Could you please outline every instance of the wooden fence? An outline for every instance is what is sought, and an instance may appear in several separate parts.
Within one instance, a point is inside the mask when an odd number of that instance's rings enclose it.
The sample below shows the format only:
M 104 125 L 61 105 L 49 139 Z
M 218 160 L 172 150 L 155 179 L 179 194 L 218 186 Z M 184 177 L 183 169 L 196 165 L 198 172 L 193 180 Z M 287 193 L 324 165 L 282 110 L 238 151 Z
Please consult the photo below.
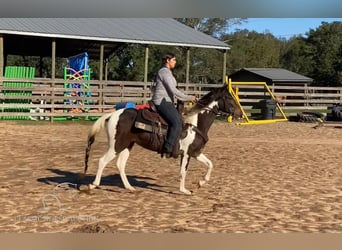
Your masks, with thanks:
M 314 111 L 327 114 L 334 104 L 338 104 L 342 103 L 342 87 L 316 87 L 304 85 L 305 86 L 278 86 L 274 85 L 269 87 L 278 102 L 283 110 L 288 115 L 294 115 L 299 112 L 308 111 Z M 237 83 L 232 86 L 237 87 L 241 105 L 247 110 L 247 114 L 252 113 L 256 106 L 258 110 L 258 105 L 261 100 L 266 99 L 271 97 L 263 85 L 240 85 Z
M 84 82 L 80 82 L 81 88 L 66 88 L 67 84 L 71 82 L 60 79 L 37 78 L 31 79 L 0 78 L 0 119 L 34 119 L 38 117 L 53 121 L 52 118 L 91 117 L 97 117 L 113 109 L 116 104 L 120 102 L 133 102 L 139 104 L 144 104 L 151 98 L 150 93 L 150 87 L 151 83 L 119 81 L 99 81 L 93 80 Z M 317 111 L 327 113 L 329 109 L 333 104 L 342 103 L 342 88 L 300 86 L 270 86 L 273 93 L 278 99 L 287 115 L 306 110 Z M 239 88 L 239 92 L 240 102 L 248 114 L 255 112 L 255 107 L 262 99 L 269 98 L 269 95 L 263 86 L 239 86 L 238 84 L 233 86 Z M 209 84 L 179 83 L 178 88 L 188 94 L 200 97 L 207 93 L 211 88 L 223 86 L 220 84 Z M 85 82 L 89 87 L 83 87 Z

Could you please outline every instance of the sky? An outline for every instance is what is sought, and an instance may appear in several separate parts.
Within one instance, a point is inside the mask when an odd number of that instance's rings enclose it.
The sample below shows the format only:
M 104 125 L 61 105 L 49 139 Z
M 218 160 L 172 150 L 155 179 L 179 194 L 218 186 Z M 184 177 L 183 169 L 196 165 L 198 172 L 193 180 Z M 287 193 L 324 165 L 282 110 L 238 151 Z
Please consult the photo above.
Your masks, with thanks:
M 301 35 L 305 36 L 305 33 L 311 29 L 315 29 L 319 27 L 323 21 L 330 23 L 336 21 L 342 22 L 342 18 L 248 18 L 247 21 L 240 25 L 235 25 L 230 28 L 230 32 L 234 32 L 237 29 L 242 29 L 240 30 L 246 29 L 251 31 L 255 31 L 259 33 L 263 33 L 268 30 L 271 33 L 277 38 L 283 38 L 288 39 L 295 35 Z

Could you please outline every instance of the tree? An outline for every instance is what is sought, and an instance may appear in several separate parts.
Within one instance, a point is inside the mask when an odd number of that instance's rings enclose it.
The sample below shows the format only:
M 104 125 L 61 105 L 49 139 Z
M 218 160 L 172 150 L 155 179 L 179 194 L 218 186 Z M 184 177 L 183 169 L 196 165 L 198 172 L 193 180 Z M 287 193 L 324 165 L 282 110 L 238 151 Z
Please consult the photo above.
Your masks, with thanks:
M 219 39 L 228 32 L 228 31 L 231 25 L 243 23 L 246 19 L 244 18 L 177 18 L 175 19 L 182 23 L 199 31 L 212 36 Z
M 279 58 L 282 42 L 269 33 L 261 34 L 254 31 L 241 30 L 231 34 L 227 35 L 222 38 L 228 42 L 231 47 L 228 57 L 228 61 L 227 65 L 229 74 L 241 68 L 248 67 L 280 67 Z
M 191 48 L 190 52 L 191 54 L 190 77 L 190 82 L 199 83 L 199 82 L 208 83 L 216 83 L 222 81 L 222 69 L 223 55 L 222 51 L 211 49 L 195 48 Z M 222 40 L 227 33 L 231 25 L 241 23 L 246 20 L 243 18 L 177 18 L 178 21 L 199 31 L 216 38 Z M 181 62 L 185 62 L 186 54 L 185 56 L 186 50 L 183 50 L 182 58 L 185 58 Z M 185 73 L 185 69 L 186 65 L 183 63 L 182 71 Z
M 341 69 L 341 62 L 342 36 L 342 22 L 337 22 L 329 23 L 323 22 L 322 25 L 315 30 L 310 30 L 307 37 L 306 41 L 310 47 L 311 45 L 313 56 L 313 66 L 312 75 L 314 78 L 316 83 L 328 86 L 342 86 Z
M 282 47 L 280 57 L 280 61 L 281 67 L 285 68 L 289 70 L 303 75 L 308 76 L 312 75 L 313 67 L 313 59 L 314 53 L 311 46 L 308 45 L 305 40 L 302 36 L 297 36 L 299 37 L 294 36 L 287 41 L 285 41 Z
M 341 58 L 342 52 L 342 22 L 337 22 L 329 23 L 323 22 L 317 29 L 311 29 L 306 34 L 307 37 L 295 37 L 289 40 L 283 49 L 281 59 L 281 64 L 286 68 L 310 77 L 314 79 L 314 84 L 324 86 L 342 86 L 342 62 Z

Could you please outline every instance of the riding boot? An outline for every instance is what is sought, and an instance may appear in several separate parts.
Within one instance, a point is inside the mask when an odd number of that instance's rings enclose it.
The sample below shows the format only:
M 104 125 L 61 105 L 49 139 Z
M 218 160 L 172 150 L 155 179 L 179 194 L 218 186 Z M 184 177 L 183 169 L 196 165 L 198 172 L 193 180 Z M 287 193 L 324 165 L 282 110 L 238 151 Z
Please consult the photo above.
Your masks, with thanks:
M 173 148 L 172 153 L 172 157 L 174 158 L 178 158 L 178 156 L 183 154 L 183 150 L 180 150 L 180 144 L 178 140 L 176 144 Z
M 164 143 L 164 145 L 161 151 L 161 158 L 170 158 L 172 155 L 172 150 L 170 150 Z

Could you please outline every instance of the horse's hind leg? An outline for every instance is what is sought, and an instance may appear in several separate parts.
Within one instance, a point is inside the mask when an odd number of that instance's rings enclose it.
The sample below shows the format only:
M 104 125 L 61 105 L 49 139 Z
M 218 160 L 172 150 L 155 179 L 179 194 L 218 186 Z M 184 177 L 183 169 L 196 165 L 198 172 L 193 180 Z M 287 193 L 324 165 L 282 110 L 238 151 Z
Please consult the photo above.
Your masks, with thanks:
M 118 167 L 121 179 L 125 188 L 131 191 L 134 191 L 135 189 L 136 188 L 132 187 L 128 180 L 126 175 L 125 170 L 126 163 L 129 157 L 131 147 L 129 148 L 127 148 L 120 152 L 120 153 L 118 156 L 117 163 L 117 167 Z
M 89 184 L 89 188 L 92 189 L 100 185 L 100 181 L 101 179 L 102 173 L 104 169 L 109 162 L 114 159 L 115 155 L 115 153 L 113 147 L 109 147 L 108 150 L 103 157 L 100 158 L 99 163 L 98 169 L 97 172 L 95 179 L 92 184 Z
M 199 186 L 203 186 L 204 184 L 210 180 L 211 173 L 213 168 L 213 165 L 211 161 L 202 153 L 200 155 L 196 157 L 197 160 L 203 163 L 207 166 L 207 171 L 204 177 L 204 179 L 199 181 Z

